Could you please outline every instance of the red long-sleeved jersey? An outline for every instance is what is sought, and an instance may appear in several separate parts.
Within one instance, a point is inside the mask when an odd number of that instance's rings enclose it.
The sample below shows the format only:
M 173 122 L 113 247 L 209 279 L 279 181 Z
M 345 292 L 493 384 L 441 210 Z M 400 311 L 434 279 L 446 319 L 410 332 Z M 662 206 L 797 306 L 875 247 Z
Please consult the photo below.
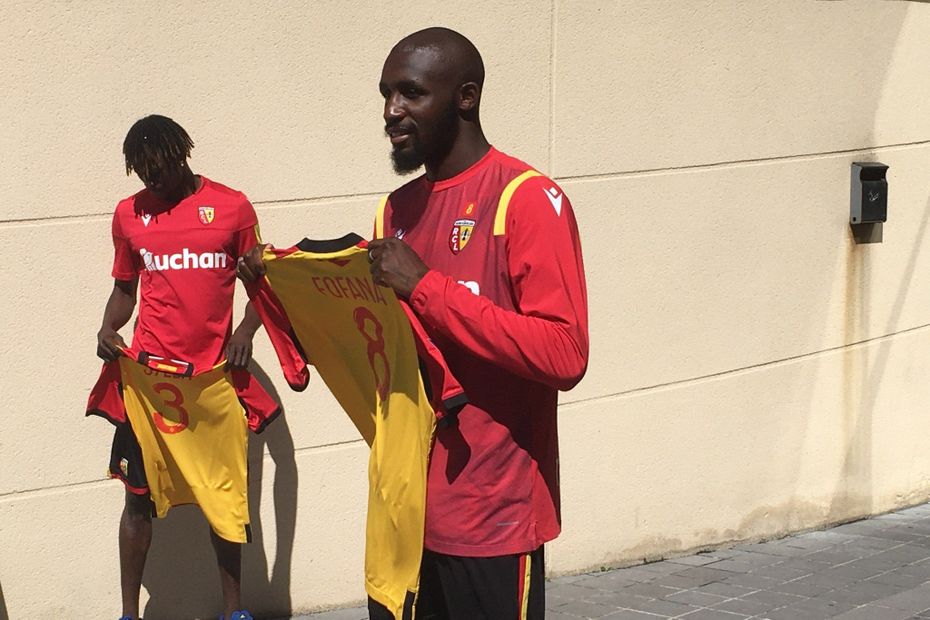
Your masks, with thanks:
M 458 417 L 459 425 L 438 430 L 429 468 L 425 547 L 439 553 L 478 557 L 527 552 L 556 537 L 560 530 L 557 421 L 557 391 L 570 389 L 583 377 L 588 361 L 587 301 L 578 228 L 568 199 L 555 183 L 523 163 L 492 148 L 480 161 L 453 178 L 434 183 L 420 176 L 383 200 L 375 221 L 375 237 L 396 236 L 408 243 L 431 269 L 413 292 L 409 302 L 470 399 Z

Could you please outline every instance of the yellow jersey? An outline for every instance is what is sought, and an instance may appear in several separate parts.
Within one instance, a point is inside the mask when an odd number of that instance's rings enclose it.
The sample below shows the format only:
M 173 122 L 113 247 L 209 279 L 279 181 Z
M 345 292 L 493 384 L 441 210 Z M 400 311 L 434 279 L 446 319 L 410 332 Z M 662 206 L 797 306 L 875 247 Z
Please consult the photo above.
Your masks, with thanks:
M 371 278 L 364 241 L 355 234 L 336 241 L 304 241 L 291 249 L 265 251 L 266 277 L 247 289 L 273 343 L 291 387 L 300 390 L 307 384 L 306 364 L 311 362 L 371 449 L 368 469 L 369 487 L 366 532 L 365 580 L 367 594 L 390 610 L 399 620 L 411 612 L 418 586 L 423 543 L 428 460 L 437 419 L 449 414 L 461 397 L 461 389 L 444 381 L 440 389 L 446 406 L 436 410 L 428 397 L 420 371 L 418 349 L 428 345 L 415 339 L 409 316 L 390 288 L 377 286 Z
M 126 355 L 106 364 L 88 402 L 87 412 L 102 415 L 115 424 L 129 424 L 140 448 L 147 487 L 138 489 L 124 482 L 135 492 L 150 492 L 156 516 L 164 517 L 172 506 L 197 503 L 217 536 L 233 542 L 244 543 L 251 539 L 247 491 L 247 432 L 250 427 L 259 432 L 282 411 L 247 371 L 226 371 L 222 363 L 200 374 L 191 375 L 189 365 L 142 354 L 137 362 L 134 353 L 126 351 Z

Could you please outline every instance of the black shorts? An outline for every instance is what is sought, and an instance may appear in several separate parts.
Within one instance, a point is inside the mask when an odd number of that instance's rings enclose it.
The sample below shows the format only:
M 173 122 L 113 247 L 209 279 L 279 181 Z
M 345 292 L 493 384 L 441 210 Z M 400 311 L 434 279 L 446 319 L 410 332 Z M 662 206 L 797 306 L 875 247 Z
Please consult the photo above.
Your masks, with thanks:
M 138 495 L 143 495 L 149 492 L 142 456 L 141 449 L 129 422 L 116 425 L 111 451 L 109 467 L 109 477 L 120 479 L 131 492 Z
M 417 599 L 415 620 L 542 620 L 545 614 L 544 551 L 541 546 L 531 553 L 482 558 L 454 556 L 425 551 L 422 562 L 419 592 Z M 369 613 L 371 620 L 396 620 L 383 606 L 369 598 Z

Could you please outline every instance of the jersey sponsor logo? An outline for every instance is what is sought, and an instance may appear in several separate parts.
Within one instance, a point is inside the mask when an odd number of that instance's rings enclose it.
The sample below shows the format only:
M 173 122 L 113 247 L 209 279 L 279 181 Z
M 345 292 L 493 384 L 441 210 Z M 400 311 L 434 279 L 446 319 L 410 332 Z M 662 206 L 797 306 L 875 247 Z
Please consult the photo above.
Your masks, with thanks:
M 466 246 L 470 239 L 476 222 L 470 219 L 459 219 L 454 222 L 450 235 L 449 244 L 452 253 L 457 255 Z
M 340 299 L 359 300 L 386 305 L 387 303 L 381 288 L 375 284 L 372 278 L 337 276 L 333 277 L 327 276 L 316 276 L 311 278 L 312 284 L 320 294 Z
M 148 375 L 154 374 L 152 371 L 157 371 L 171 375 L 180 375 L 186 377 L 190 377 L 193 373 L 193 365 L 189 362 L 157 356 L 148 353 L 144 353 L 139 356 L 139 362 L 145 366 L 144 372 Z
M 543 190 L 552 205 L 557 215 L 560 215 L 562 206 L 562 202 L 563 194 L 560 193 L 557 188 L 553 186 L 547 190 Z
M 210 206 L 201 206 L 198 208 L 199 218 L 202 224 L 206 225 L 210 224 L 214 220 L 215 212 L 214 207 Z
M 142 247 L 140 251 L 145 269 L 151 271 L 183 270 L 190 269 L 227 269 L 227 255 L 223 252 L 209 252 L 199 253 L 191 252 L 188 248 L 184 248 L 179 253 L 156 255 Z

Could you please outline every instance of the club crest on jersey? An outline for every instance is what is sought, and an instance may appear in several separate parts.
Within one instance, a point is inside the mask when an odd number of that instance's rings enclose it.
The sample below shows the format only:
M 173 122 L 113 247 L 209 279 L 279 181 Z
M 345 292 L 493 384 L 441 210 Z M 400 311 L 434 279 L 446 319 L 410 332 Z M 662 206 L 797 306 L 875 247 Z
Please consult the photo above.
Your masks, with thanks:
M 214 219 L 215 212 L 214 207 L 210 206 L 200 206 L 198 212 L 199 210 L 199 218 L 202 224 L 207 225 L 211 223 Z
M 457 255 L 468 243 L 471 237 L 476 221 L 469 219 L 459 219 L 454 222 L 450 235 L 449 242 L 450 249 L 452 253 Z

